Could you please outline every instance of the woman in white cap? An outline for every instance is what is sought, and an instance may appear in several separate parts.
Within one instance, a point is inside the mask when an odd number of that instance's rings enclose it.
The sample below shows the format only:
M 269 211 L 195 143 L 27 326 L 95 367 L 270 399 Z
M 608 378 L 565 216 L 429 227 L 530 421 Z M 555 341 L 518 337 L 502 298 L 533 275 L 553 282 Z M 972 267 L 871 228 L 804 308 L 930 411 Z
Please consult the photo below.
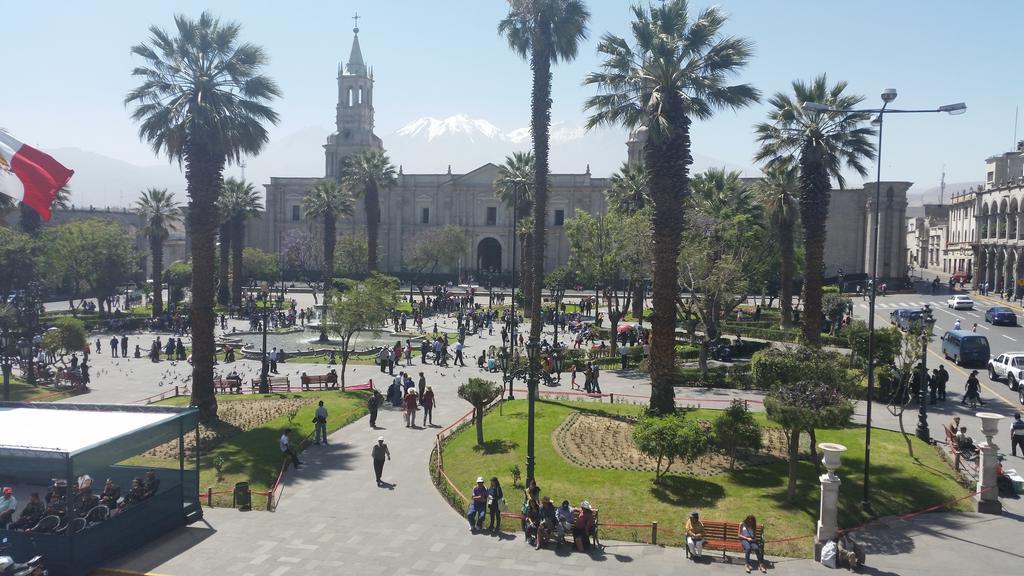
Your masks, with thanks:
M 581 552 L 590 549 L 590 535 L 593 528 L 593 511 L 590 502 L 585 500 L 580 505 L 579 515 L 573 526 L 572 533 L 576 549 Z
M 376 443 L 372 449 L 372 456 L 377 485 L 379 486 L 383 483 L 381 479 L 385 461 L 385 459 L 390 460 L 390 453 L 383 436 L 379 436 Z
M 487 495 L 487 490 L 484 484 L 484 478 L 481 476 L 476 479 L 476 484 L 472 490 L 472 496 L 467 516 L 472 532 L 483 529 L 483 523 L 486 513 Z

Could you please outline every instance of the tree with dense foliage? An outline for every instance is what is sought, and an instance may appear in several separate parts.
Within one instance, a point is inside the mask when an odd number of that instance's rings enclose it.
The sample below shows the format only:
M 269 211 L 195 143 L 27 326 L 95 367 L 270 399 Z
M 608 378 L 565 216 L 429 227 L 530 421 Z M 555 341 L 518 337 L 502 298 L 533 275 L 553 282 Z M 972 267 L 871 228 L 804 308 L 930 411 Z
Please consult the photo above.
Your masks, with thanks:
M 648 416 L 640 419 L 633 429 L 632 438 L 638 449 L 647 456 L 656 460 L 656 472 L 654 483 L 660 483 L 661 478 L 667 473 L 674 462 L 678 460 L 688 463 L 707 452 L 715 441 L 712 432 L 704 428 L 695 420 L 687 419 L 683 413 L 659 416 Z
M 365 235 L 346 234 L 340 237 L 336 247 L 336 253 L 334 261 L 334 273 L 335 277 L 356 278 L 365 278 L 370 272 L 366 257 L 368 253 L 368 242 Z
M 532 73 L 531 110 L 530 124 L 534 159 L 534 189 L 531 267 L 532 271 L 530 298 L 523 307 L 533 314 L 540 314 L 544 284 L 545 233 L 547 213 L 550 141 L 552 64 L 572 61 L 576 56 L 580 42 L 588 37 L 587 26 L 590 14 L 582 0 L 509 0 L 509 13 L 499 24 L 498 33 L 507 39 L 510 49 L 522 58 L 529 61 Z M 529 339 L 539 343 L 543 326 L 543 322 L 531 322 Z M 540 369 L 538 357 L 530 360 L 530 375 L 536 375 Z
M 12 228 L 0 227 L 0 283 L 0 295 L 8 295 L 15 291 L 27 287 L 34 278 L 34 271 L 37 270 L 38 260 L 42 251 L 35 239 L 29 235 Z M 76 311 L 73 300 L 71 306 L 72 314 Z
M 42 218 L 33 208 L 11 197 L 4 195 L 0 195 L 0 212 L 6 212 L 16 207 L 18 208 L 19 216 L 19 227 L 22 232 L 29 235 L 36 236 L 42 228 Z M 66 185 L 58 189 L 52 205 L 52 209 L 59 209 L 66 210 L 70 208 L 70 188 Z
M 828 293 L 823 295 L 822 304 L 822 315 L 829 323 L 829 334 L 834 335 L 839 332 L 841 323 L 844 317 L 848 312 L 852 313 L 853 304 L 851 299 L 843 296 L 838 293 Z M 805 318 L 805 322 L 810 320 Z
M 413 240 L 411 246 L 407 249 L 403 259 L 407 271 L 412 274 L 412 285 L 416 286 L 424 304 L 426 300 L 424 286 L 440 271 L 454 271 L 460 260 L 469 250 L 469 239 L 464 228 L 450 224 L 439 228 L 428 228 L 420 232 Z M 410 299 L 413 293 L 410 287 Z
M 242 265 L 239 275 L 242 284 L 251 284 L 255 281 L 265 281 L 269 283 L 275 283 L 281 279 L 281 274 L 278 256 L 258 248 L 245 247 L 240 259 Z
M 874 159 L 873 128 L 864 124 L 871 118 L 867 113 L 823 112 L 805 110 L 801 103 L 810 102 L 826 105 L 832 110 L 852 109 L 863 101 L 863 96 L 846 94 L 847 82 L 839 82 L 830 86 L 824 73 L 808 83 L 798 80 L 792 82 L 793 94 L 777 93 L 768 101 L 771 107 L 767 121 L 756 126 L 757 140 L 761 147 L 754 158 L 770 166 L 789 163 L 795 156 L 799 166 L 799 199 L 805 257 L 803 294 L 804 310 L 803 336 L 806 342 L 815 344 L 820 341 L 821 327 L 818 322 L 822 315 L 822 291 L 825 267 L 824 256 L 830 190 L 834 180 L 840 189 L 845 187 L 844 168 L 863 176 L 867 174 L 866 163 Z
M 131 52 L 145 62 L 131 73 L 142 82 L 126 95 L 125 105 L 135 105 L 131 118 L 140 123 L 139 134 L 158 153 L 184 164 L 189 202 L 188 223 L 192 249 L 193 275 L 191 309 L 193 378 L 191 404 L 199 408 L 200 418 L 205 422 L 216 420 L 217 406 L 213 385 L 213 370 L 216 346 L 214 340 L 215 241 L 220 220 L 217 204 L 225 165 L 259 153 L 268 141 L 267 123 L 276 124 L 278 117 L 267 103 L 281 94 L 277 85 L 261 72 L 268 58 L 258 45 L 241 41 L 239 24 L 221 21 L 205 11 L 196 21 L 182 15 L 175 16 L 175 35 L 153 25 L 147 41 L 132 47 Z
M 784 158 L 774 164 L 765 168 L 762 179 L 755 187 L 759 201 L 771 226 L 778 243 L 780 264 L 780 306 L 781 314 L 780 327 L 784 329 L 792 326 L 792 311 L 794 264 L 794 231 L 799 218 L 799 173 L 798 168 L 792 158 Z
M 591 128 L 601 125 L 620 125 L 643 132 L 643 158 L 653 210 L 654 275 L 651 362 L 652 383 L 650 409 L 653 414 L 669 414 L 674 411 L 675 337 L 678 286 L 678 262 L 684 223 L 684 203 L 689 193 L 689 167 L 692 162 L 690 128 L 693 120 L 709 120 L 716 110 L 742 108 L 758 101 L 760 92 L 748 84 L 729 84 L 729 79 L 747 64 L 753 50 L 748 40 L 723 34 L 726 16 L 716 7 L 704 9 L 691 18 L 686 0 L 670 0 L 657 5 L 633 7 L 633 46 L 624 38 L 608 33 L 602 39 L 597 49 L 604 58 L 600 71 L 589 74 L 585 83 L 597 86 L 599 94 L 587 100 L 586 108 L 593 112 L 586 125 Z
M 354 212 L 353 198 L 348 190 L 332 179 L 322 179 L 309 189 L 303 201 L 307 218 L 320 218 L 323 224 L 322 237 L 323 246 L 322 253 L 322 280 L 325 286 L 330 286 L 334 275 L 335 250 L 337 245 L 337 219 L 342 216 L 352 216 Z
M 245 282 L 243 267 L 243 255 L 245 248 L 245 229 L 248 219 L 252 217 L 259 217 L 262 213 L 263 207 L 260 195 L 255 189 L 252 183 L 230 177 L 225 179 L 219 200 L 219 206 L 221 217 L 228 222 L 228 226 L 230 237 L 231 259 L 231 303 L 237 306 L 241 306 L 243 289 Z
M 384 324 L 397 303 L 399 283 L 397 279 L 372 272 L 369 277 L 361 281 L 346 279 L 342 280 L 340 289 L 332 291 L 325 297 L 328 307 L 326 318 L 323 324 L 326 331 L 339 337 L 341 341 L 341 360 L 340 383 L 344 391 L 347 364 L 360 332 L 377 329 Z
M 378 270 L 378 240 L 381 215 L 379 191 L 393 188 L 397 183 L 397 170 L 383 151 L 370 149 L 360 152 L 346 160 L 342 172 L 342 183 L 350 192 L 353 197 L 363 199 L 367 223 L 367 269 L 371 272 Z
M 876 366 L 883 366 L 893 364 L 900 352 L 902 346 L 903 334 L 896 326 L 881 328 L 876 327 L 874 337 L 875 341 L 874 350 Z M 861 320 L 855 320 L 845 329 L 845 334 L 849 342 L 852 354 L 862 362 L 867 362 L 869 333 L 866 323 Z
M 773 387 L 764 400 L 764 405 L 768 418 L 777 423 L 785 430 L 788 438 L 788 481 L 785 501 L 785 505 L 793 505 L 796 494 L 796 481 L 801 433 L 805 431 L 810 434 L 812 457 L 816 466 L 819 466 L 814 432 L 816 428 L 845 426 L 849 422 L 854 410 L 853 404 L 841 386 L 834 383 L 805 379 Z
M 135 210 L 142 218 L 144 222 L 143 232 L 149 240 L 152 259 L 152 274 L 153 292 L 152 315 L 155 319 L 163 314 L 163 245 L 169 234 L 169 227 L 179 224 L 182 218 L 180 205 L 175 201 L 174 194 L 164 189 L 150 188 L 142 192 L 136 203 Z
M 741 449 L 751 452 L 760 451 L 763 443 L 761 426 L 757 423 L 744 400 L 734 399 L 730 404 L 713 423 L 713 428 L 717 446 L 730 457 L 730 470 L 734 469 L 737 454 Z
M 131 240 L 120 225 L 112 221 L 99 219 L 73 221 L 44 229 L 42 233 L 41 243 L 45 251 L 47 266 L 44 271 L 49 275 L 51 285 L 65 288 L 72 299 L 81 298 L 84 291 L 97 298 L 100 313 L 109 307 L 112 298 L 120 292 L 119 287 L 134 279 L 138 268 L 138 258 Z
M 478 378 L 470 378 L 466 384 L 462 384 L 458 389 L 458 396 L 471 404 L 474 409 L 474 419 L 478 446 L 484 446 L 483 425 L 484 412 L 487 406 L 502 395 L 503 387 L 491 381 Z
M 79 319 L 65 316 L 54 319 L 52 328 L 43 333 L 42 348 L 62 361 L 66 355 L 81 351 L 86 343 L 86 334 L 84 322 Z
M 513 232 L 520 243 L 520 291 L 529 302 L 532 292 L 532 255 L 533 251 L 531 214 L 533 209 L 535 180 L 534 173 L 535 165 L 533 152 L 514 152 L 498 167 L 494 187 L 496 196 L 513 214 L 513 220 L 519 224 Z M 524 315 L 530 318 L 531 311 L 524 308 Z
M 184 289 L 192 284 L 192 267 L 190 262 L 179 261 L 170 264 L 163 272 L 163 277 L 168 286 L 168 292 L 171 305 L 181 301 L 184 295 Z

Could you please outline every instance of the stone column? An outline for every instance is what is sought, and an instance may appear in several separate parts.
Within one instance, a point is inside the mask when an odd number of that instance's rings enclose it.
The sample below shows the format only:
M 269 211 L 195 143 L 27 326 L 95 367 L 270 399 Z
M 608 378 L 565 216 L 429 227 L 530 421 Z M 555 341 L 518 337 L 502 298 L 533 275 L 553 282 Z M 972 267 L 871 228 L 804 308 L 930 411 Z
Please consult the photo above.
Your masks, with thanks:
M 996 478 L 995 469 L 997 461 L 997 453 L 998 447 L 993 443 L 993 438 L 998 432 L 998 422 L 1004 417 L 994 413 L 976 413 L 982 422 L 982 434 L 986 437 L 986 441 L 978 446 L 980 456 L 978 468 L 979 469 L 977 489 L 979 493 L 975 497 L 978 512 L 999 515 L 1002 511 L 996 486 Z
M 828 472 L 820 476 L 821 489 L 819 519 L 817 526 L 815 549 L 815 559 L 820 561 L 820 551 L 824 545 L 838 534 L 838 525 L 837 520 L 839 491 L 841 484 L 841 480 L 835 473 L 835 469 L 839 467 L 841 460 L 841 453 L 847 450 L 844 445 L 829 443 L 822 443 L 817 446 L 825 454 L 822 461 Z

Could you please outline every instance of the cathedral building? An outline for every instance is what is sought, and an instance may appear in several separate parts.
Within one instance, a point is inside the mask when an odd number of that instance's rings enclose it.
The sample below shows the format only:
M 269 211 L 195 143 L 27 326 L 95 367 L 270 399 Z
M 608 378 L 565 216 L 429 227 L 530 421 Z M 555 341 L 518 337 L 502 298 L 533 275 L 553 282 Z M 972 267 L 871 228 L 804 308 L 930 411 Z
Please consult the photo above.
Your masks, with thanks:
M 380 191 L 379 270 L 397 276 L 408 270 L 404 259 L 418 235 L 434 227 L 456 225 L 466 230 L 471 242 L 457 270 L 438 271 L 480 278 L 485 269 L 508 275 L 513 267 L 514 224 L 512 211 L 497 198 L 494 187 L 498 166 L 490 162 L 466 173 L 456 173 L 412 174 L 399 170 L 397 186 Z M 266 214 L 247 225 L 248 244 L 280 255 L 286 237 L 300 231 L 319 241 L 322 224 L 305 216 L 303 202 L 308 190 L 322 178 L 339 179 L 345 159 L 365 149 L 385 149 L 384 142 L 374 132 L 374 72 L 364 63 L 356 27 L 348 62 L 338 69 L 337 83 L 336 130 L 324 143 L 325 169 L 323 176 L 297 177 L 272 177 L 266 188 Z M 875 182 L 870 182 L 859 188 L 832 190 L 825 259 L 827 277 L 843 270 L 848 276 L 869 270 L 873 241 Z M 598 216 L 606 212 L 605 192 L 609 179 L 593 177 L 588 166 L 584 173 L 550 175 L 545 270 L 550 270 L 568 261 L 569 249 L 564 224 L 578 209 Z M 879 277 L 898 278 L 906 276 L 906 237 L 904 230 L 908 182 L 883 182 L 879 210 Z M 366 235 L 366 214 L 358 201 L 353 216 L 339 220 L 338 234 Z M 624 151 L 624 159 L 639 161 L 645 135 L 642 129 L 631 134 Z M 402 158 L 391 158 L 400 167 Z

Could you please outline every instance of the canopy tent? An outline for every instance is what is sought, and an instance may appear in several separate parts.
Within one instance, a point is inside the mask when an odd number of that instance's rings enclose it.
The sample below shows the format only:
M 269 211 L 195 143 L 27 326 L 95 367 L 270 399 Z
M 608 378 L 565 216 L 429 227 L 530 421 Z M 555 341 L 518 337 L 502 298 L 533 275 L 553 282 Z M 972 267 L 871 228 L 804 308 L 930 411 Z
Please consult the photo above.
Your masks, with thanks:
M 176 458 L 155 469 L 160 484 L 158 492 L 150 498 L 126 508 L 119 514 L 75 534 L 31 534 L 0 530 L 0 537 L 8 537 L 14 545 L 16 557 L 44 553 L 51 574 L 80 574 L 102 562 L 201 516 L 198 494 L 198 457 L 186 462 L 184 444 L 185 434 L 198 434 L 197 409 L 154 406 L 0 402 L 0 481 L 22 485 L 45 486 L 62 481 L 73 487 L 78 476 L 90 475 L 98 492 L 106 478 L 111 478 L 126 494 L 133 478 L 141 477 L 151 467 L 135 466 L 126 461 L 169 442 L 177 442 Z M 61 524 L 70 521 L 73 514 L 69 508 Z

